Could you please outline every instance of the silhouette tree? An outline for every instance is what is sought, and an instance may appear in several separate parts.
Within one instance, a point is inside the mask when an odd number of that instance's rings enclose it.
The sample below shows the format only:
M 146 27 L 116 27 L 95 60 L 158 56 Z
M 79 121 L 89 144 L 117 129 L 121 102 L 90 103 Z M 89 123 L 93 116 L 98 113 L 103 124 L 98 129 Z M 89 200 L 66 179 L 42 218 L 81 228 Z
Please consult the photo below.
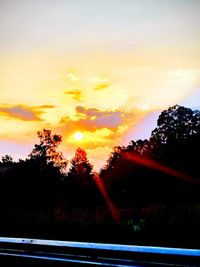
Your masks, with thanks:
M 196 135 L 200 136 L 200 111 L 196 110 L 194 111 L 189 108 L 184 107 L 182 106 L 176 105 L 172 107 L 171 106 L 168 110 L 164 110 L 160 115 L 157 122 L 157 128 L 152 131 L 152 133 L 151 138 L 155 141 L 153 142 L 164 144 L 169 143 L 170 141 L 186 139 L 192 135 Z
M 77 183 L 86 184 L 90 183 L 90 181 L 93 175 L 92 171 L 93 167 L 87 158 L 87 154 L 85 150 L 80 148 L 78 148 L 75 153 L 74 157 L 70 160 L 71 166 L 68 173 L 68 176 L 71 180 L 72 178 L 74 182 L 77 181 Z
M 197 154 L 200 149 L 200 111 L 187 108 L 176 105 L 163 111 L 158 118 L 157 127 L 152 133 L 150 140 L 141 140 L 133 141 L 126 147 L 115 147 L 109 158 L 105 167 L 100 171 L 100 175 L 106 185 L 107 189 L 112 197 L 117 202 L 124 203 L 130 206 L 134 203 L 145 201 L 149 202 L 154 201 L 193 201 L 198 198 L 197 192 L 199 188 L 193 178 L 200 179 L 199 167 Z M 166 167 L 172 172 L 166 172 Z M 179 173 L 179 179 L 175 174 Z
M 3 177 L 7 176 L 7 173 L 9 170 L 10 169 L 15 165 L 15 162 L 14 162 L 12 157 L 9 155 L 4 155 L 6 156 L 2 156 L 0 163 L 0 176 L 5 176 Z
M 6 172 L 5 186 L 8 190 L 12 191 L 10 195 L 14 198 L 26 199 L 26 203 L 28 199 L 34 203 L 43 199 L 49 200 L 59 193 L 60 186 L 63 175 L 63 171 L 67 164 L 67 162 L 62 153 L 58 151 L 58 146 L 62 140 L 61 136 L 56 134 L 52 134 L 50 130 L 43 129 L 45 130 L 37 132 L 40 141 L 38 145 L 37 143 L 27 159 L 12 163 L 11 169 L 10 166 Z M 10 165 L 11 159 L 6 155 L 2 160 L 4 166 L 9 163 Z M 12 187 L 9 185 L 12 184 Z
M 62 137 L 61 135 L 53 134 L 52 135 L 51 130 L 47 130 L 45 129 L 42 131 L 38 131 L 37 133 L 40 140 L 40 143 L 35 145 L 35 146 L 32 152 L 30 153 L 29 158 L 32 159 L 39 159 L 47 163 L 52 163 L 53 165 L 63 171 L 66 167 L 68 162 L 67 161 L 64 157 L 62 152 L 58 151 L 58 146 L 62 141 Z
M 197 178 L 200 178 L 199 176 L 198 158 L 196 156 L 200 148 L 200 111 L 196 110 L 192 110 L 182 106 L 176 105 L 164 111 L 159 116 L 156 129 L 152 131 L 151 140 L 153 147 L 152 156 L 158 160 L 176 169 L 181 170 Z
M 2 156 L 2 160 L 1 158 L 2 164 L 9 166 L 7 165 L 12 165 L 13 164 L 13 160 L 12 156 L 8 155 Z
M 95 199 L 97 194 L 96 193 L 97 188 L 96 187 L 95 182 L 93 178 L 93 173 L 92 171 L 93 167 L 87 158 L 87 154 L 85 150 L 81 148 L 78 148 L 75 153 L 74 157 L 70 160 L 71 166 L 69 170 L 67 180 L 68 196 L 75 206 L 80 207 L 94 207 L 96 202 Z
M 132 206 L 133 200 L 136 204 L 136 202 L 146 200 L 148 194 L 149 183 L 150 179 L 146 179 L 148 173 L 151 171 L 140 164 L 140 158 L 149 156 L 151 149 L 151 143 L 147 140 L 140 140 L 133 141 L 126 147 L 119 147 L 121 146 L 114 147 L 113 151 L 108 159 L 107 164 L 100 172 L 100 176 L 104 182 L 109 193 L 113 201 L 119 205 L 125 206 L 127 205 Z M 138 160 L 134 160 L 135 157 Z
M 6 187 L 7 177 L 10 170 L 10 169 L 14 167 L 15 163 L 14 161 L 13 163 L 13 158 L 9 155 L 4 155 L 6 156 L 2 156 L 0 163 L 0 195 L 3 195 L 5 193 Z

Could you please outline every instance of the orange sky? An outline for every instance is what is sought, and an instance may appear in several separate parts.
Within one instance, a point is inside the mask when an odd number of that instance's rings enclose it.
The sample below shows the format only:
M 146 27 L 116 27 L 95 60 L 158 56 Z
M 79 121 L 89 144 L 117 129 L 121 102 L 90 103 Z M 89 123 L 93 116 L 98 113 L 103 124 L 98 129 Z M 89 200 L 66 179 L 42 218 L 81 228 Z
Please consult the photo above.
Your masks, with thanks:
M 0 93 L 1 97 L 0 108 L 0 135 L 1 155 L 8 153 L 17 158 L 27 156 L 37 139 L 36 132 L 44 128 L 51 129 L 56 133 L 62 134 L 63 138 L 62 150 L 69 160 L 78 146 L 85 148 L 91 161 L 97 170 L 104 165 L 114 145 L 127 145 L 131 139 L 149 137 L 151 129 L 155 128 L 156 118 L 161 110 L 175 104 L 183 104 L 193 108 L 199 108 L 200 104 L 196 100 L 199 95 L 200 60 L 200 43 L 199 20 L 200 2 L 195 0 L 187 1 L 167 1 L 163 4 L 156 0 L 128 1 L 81 1 L 28 1 L 18 0 L 14 2 L 10 0 L 0 2 L 0 15 L 1 19 L 0 30 Z M 76 140 L 73 134 L 78 131 L 83 134 L 82 140 Z

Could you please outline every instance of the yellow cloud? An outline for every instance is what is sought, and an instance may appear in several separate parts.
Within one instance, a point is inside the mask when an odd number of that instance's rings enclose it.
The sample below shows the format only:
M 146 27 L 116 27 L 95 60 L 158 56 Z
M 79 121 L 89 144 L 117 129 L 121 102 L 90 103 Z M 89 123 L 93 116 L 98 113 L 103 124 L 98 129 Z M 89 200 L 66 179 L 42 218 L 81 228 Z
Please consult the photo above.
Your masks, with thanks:
M 14 119 L 0 117 L 0 125 L 1 123 L 0 132 L 0 139 L 7 140 L 11 140 L 16 142 L 17 143 L 19 141 L 26 143 L 27 142 L 28 143 L 36 141 L 36 129 L 40 128 L 42 124 L 38 124 L 38 122 L 34 121 L 26 121 L 12 120 Z
M 80 76 L 79 78 L 76 74 L 72 73 L 68 73 L 67 75 L 67 79 L 70 81 L 76 82 L 80 80 Z
M 132 48 L 125 51 L 118 50 L 110 52 L 97 50 L 69 52 L 63 51 L 58 54 L 42 51 L 38 52 L 34 51 L 17 53 L 10 55 L 0 54 L 0 90 L 2 102 L 6 104 L 7 109 L 1 109 L 1 125 L 0 136 L 16 139 L 26 137 L 24 140 L 31 139 L 35 132 L 45 126 L 60 132 L 68 145 L 67 150 L 72 151 L 76 145 L 70 137 L 76 131 L 83 131 L 86 138 L 83 142 L 84 146 L 91 150 L 106 146 L 107 150 L 114 145 L 123 144 L 126 132 L 132 131 L 142 116 L 156 109 L 160 110 L 187 98 L 197 86 L 199 82 L 200 66 L 198 60 L 200 56 L 200 45 L 170 46 L 164 46 Z M 84 112 L 77 112 L 77 100 L 80 107 L 85 107 Z M 52 104 L 55 108 L 46 108 Z M 124 117 L 130 113 L 131 118 Z M 32 109 L 37 106 L 44 108 Z
M 83 99 L 83 96 L 81 90 L 66 90 L 64 93 L 67 95 L 72 96 L 73 99 L 79 101 Z
M 99 83 L 101 84 L 97 84 L 94 88 L 95 91 L 101 90 L 105 89 L 111 85 L 108 83 Z
M 110 80 L 106 77 L 94 77 L 89 80 L 93 83 L 108 83 L 109 81 Z
M 83 139 L 79 140 L 74 139 L 74 133 L 77 131 L 75 131 L 70 135 L 66 138 L 65 137 L 65 142 L 69 143 L 67 144 L 71 144 L 74 146 L 78 146 L 80 145 L 85 148 L 92 148 L 107 144 L 110 142 L 109 139 L 106 138 L 111 135 L 112 135 L 112 131 L 106 128 L 102 128 L 104 129 L 99 129 L 94 132 L 86 131 L 82 131 L 82 133 L 84 137 Z

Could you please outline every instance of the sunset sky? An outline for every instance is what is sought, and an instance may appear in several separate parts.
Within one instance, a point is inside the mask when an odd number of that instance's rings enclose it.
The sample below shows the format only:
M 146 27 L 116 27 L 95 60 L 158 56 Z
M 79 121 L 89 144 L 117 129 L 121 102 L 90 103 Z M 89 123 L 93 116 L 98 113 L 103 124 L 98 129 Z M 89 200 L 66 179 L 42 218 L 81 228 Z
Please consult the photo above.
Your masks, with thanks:
M 179 104 L 196 109 L 200 109 L 200 0 L 59 0 L 0 0 L 0 137 L 0 155 L 11 154 L 15 160 L 26 157 L 31 151 L 34 144 L 38 142 L 36 132 L 45 128 L 63 136 L 63 143 L 60 148 L 69 160 L 72 157 L 76 148 L 81 147 L 86 149 L 89 158 L 96 170 L 104 165 L 114 145 L 127 145 L 132 140 L 149 138 L 151 131 L 155 128 L 158 115 L 164 109 L 175 104 Z M 74 134 L 79 132 L 78 139 Z

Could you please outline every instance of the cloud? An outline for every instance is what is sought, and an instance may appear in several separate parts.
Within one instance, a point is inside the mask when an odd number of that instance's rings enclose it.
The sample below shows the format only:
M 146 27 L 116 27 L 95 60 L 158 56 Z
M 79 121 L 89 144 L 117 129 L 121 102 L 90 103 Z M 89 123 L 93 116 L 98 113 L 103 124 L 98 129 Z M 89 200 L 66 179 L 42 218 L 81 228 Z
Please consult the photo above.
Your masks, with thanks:
M 86 126 L 92 128 L 90 129 L 104 128 L 113 129 L 119 126 L 123 121 L 123 116 L 122 112 L 118 111 L 101 111 L 95 108 L 86 108 L 81 106 L 77 106 L 76 109 L 79 124 L 86 125 Z
M 108 83 L 99 83 L 101 84 L 97 84 L 94 88 L 94 91 L 98 91 L 103 90 L 109 87 L 111 85 Z
M 72 73 L 68 73 L 67 78 L 70 82 L 71 81 L 76 82 L 80 80 L 80 76 L 79 78 L 76 74 Z
M 73 99 L 78 101 L 82 99 L 83 96 L 81 91 L 79 90 L 73 90 L 71 91 L 65 91 L 65 94 L 68 95 L 72 96 Z
M 43 114 L 45 109 L 54 108 L 54 106 L 49 105 L 35 106 L 31 107 L 31 106 L 22 105 L 8 106 L 3 105 L 1 106 L 0 107 L 0 114 L 8 117 L 17 119 L 25 121 L 41 121 L 40 115 Z
M 76 111 L 75 117 L 71 117 L 67 116 L 63 117 L 60 122 L 60 131 L 66 136 L 72 136 L 75 131 L 84 131 L 84 138 L 85 146 L 87 142 L 87 147 L 97 147 L 101 145 L 116 142 L 123 132 L 127 131 L 127 127 L 135 118 L 135 114 L 132 112 L 127 112 L 115 110 L 114 111 L 106 110 L 101 110 L 94 108 L 88 108 L 81 106 L 77 106 L 75 111 Z M 70 142 L 73 143 L 73 137 Z
M 53 105 L 40 105 L 42 106 L 33 107 L 36 109 L 51 109 L 56 107 Z

